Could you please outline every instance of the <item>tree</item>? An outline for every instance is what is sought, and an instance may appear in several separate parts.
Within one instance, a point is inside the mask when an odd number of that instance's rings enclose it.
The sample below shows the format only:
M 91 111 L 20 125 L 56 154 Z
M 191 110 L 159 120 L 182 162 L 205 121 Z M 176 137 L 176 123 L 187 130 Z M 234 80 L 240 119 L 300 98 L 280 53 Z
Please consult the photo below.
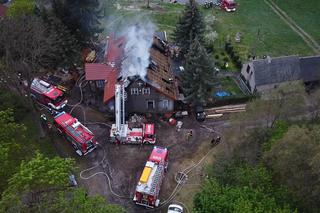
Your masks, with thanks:
M 213 62 L 209 59 L 205 49 L 200 43 L 196 37 L 190 48 L 190 52 L 186 55 L 185 70 L 182 74 L 182 85 L 184 93 L 186 96 L 186 100 L 194 105 L 200 104 L 205 105 L 211 93 L 211 88 L 213 84 L 213 71 L 212 73 L 213 66 Z
M 290 127 L 284 137 L 278 141 L 272 146 L 271 150 L 266 153 L 264 157 L 264 162 L 273 172 L 276 182 L 287 187 L 290 192 L 294 195 L 296 201 L 303 212 L 319 212 L 320 210 L 319 200 L 320 192 L 319 182 L 320 178 L 320 160 L 319 156 L 320 150 L 320 126 L 316 125 L 305 127 L 294 126 Z
M 189 49 L 195 38 L 197 37 L 198 41 L 202 44 L 204 44 L 204 35 L 205 27 L 202 15 L 197 6 L 197 5 L 194 0 L 190 0 L 188 5 L 186 3 L 185 10 L 183 15 L 179 20 L 177 26 L 174 33 L 174 39 L 177 44 L 181 49 L 181 54 L 186 55 L 189 51 Z
M 310 111 L 312 114 L 312 118 L 315 120 L 319 119 L 320 113 L 320 89 L 318 89 L 314 91 L 310 94 L 309 98 L 310 110 Z
M 53 34 L 50 34 L 50 32 L 41 18 L 34 16 L 21 16 L 14 19 L 6 18 L 0 20 L 0 28 L 4 30 L 0 30 L 0 52 L 4 54 L 2 56 L 5 68 L 0 70 L 0 76 L 4 79 L 6 79 L 6 86 L 10 89 L 14 88 L 21 93 L 27 92 L 29 100 L 29 104 L 35 114 L 35 109 L 30 94 L 30 86 L 33 79 L 47 69 L 55 68 L 58 64 L 55 64 L 61 56 L 59 55 L 58 46 L 59 44 Z M 22 84 L 21 79 L 26 80 L 29 87 L 26 91 Z
M 53 51 L 54 56 L 55 54 L 54 63 L 55 67 L 71 67 L 75 64 L 79 64 L 81 57 L 81 52 L 80 47 L 77 40 L 73 34 L 68 29 L 55 15 L 42 9 L 41 14 L 42 18 L 46 24 L 48 28 L 48 34 L 50 34 L 52 38 L 55 42 L 57 46 Z
M 228 213 L 241 212 L 249 213 L 262 212 L 271 212 L 286 213 L 293 212 L 289 205 L 285 204 L 283 206 L 278 204 L 277 201 L 273 195 L 266 193 L 263 189 L 255 188 L 249 185 L 241 186 L 242 185 L 232 186 L 223 186 L 219 184 L 215 179 L 210 179 L 205 182 L 200 193 L 198 193 L 195 195 L 193 212 L 197 213 L 222 212 Z M 242 178 L 246 179 L 245 177 Z
M 305 105 L 306 94 L 304 86 L 302 82 L 292 82 L 283 84 L 276 88 L 268 91 L 259 98 L 255 99 L 248 104 L 247 103 L 246 112 L 233 116 L 234 120 L 241 125 L 248 123 L 256 124 L 258 122 L 263 123 L 263 127 L 264 126 L 271 128 L 280 120 L 290 120 L 293 116 L 297 116 L 297 114 L 306 112 Z
M 56 16 L 62 21 L 65 26 L 67 26 L 71 33 L 75 35 L 79 43 L 83 45 L 95 39 L 97 34 L 102 32 L 100 20 L 102 17 L 103 7 L 100 8 L 100 2 L 97 0 L 54 0 L 53 5 L 54 10 L 53 11 Z
M 8 16 L 14 17 L 28 14 L 32 14 L 34 12 L 35 8 L 35 0 L 14 0 L 11 4 L 7 12 Z
M 50 212 L 60 212 L 71 213 L 75 212 L 80 213 L 121 213 L 125 211 L 120 207 L 115 205 L 111 205 L 107 203 L 103 197 L 99 196 L 88 196 L 85 190 L 81 188 L 77 189 L 72 189 L 65 191 L 59 193 L 54 199 L 49 201 L 44 205 L 42 207 Z
M 42 202 L 51 191 L 60 191 L 68 186 L 68 177 L 70 172 L 74 165 L 74 161 L 70 159 L 64 159 L 57 157 L 50 159 L 37 152 L 35 157 L 29 161 L 23 161 L 20 166 L 19 170 L 9 179 L 9 185 L 2 195 L 2 198 L 0 202 L 0 212 L 18 212 L 24 209 L 27 209 Z
M 21 151 L 21 146 L 25 140 L 24 134 L 27 129 L 22 125 L 15 123 L 12 110 L 7 110 L 5 111 L 0 111 L 0 154 L 1 152 L 0 159 L 0 180 L 1 178 L 0 187 L 0 192 L 2 192 L 6 187 L 8 183 L 8 179 L 13 175 L 16 170 L 17 165 L 16 164 L 20 162 Z

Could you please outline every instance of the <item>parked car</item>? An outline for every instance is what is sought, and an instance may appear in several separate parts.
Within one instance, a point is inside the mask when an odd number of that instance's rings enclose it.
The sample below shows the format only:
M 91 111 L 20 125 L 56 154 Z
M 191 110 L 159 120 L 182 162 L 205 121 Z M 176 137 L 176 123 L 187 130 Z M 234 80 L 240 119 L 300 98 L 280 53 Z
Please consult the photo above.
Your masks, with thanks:
M 195 112 L 197 121 L 201 122 L 205 120 L 206 116 L 206 114 L 203 107 L 199 105 L 195 107 Z
M 169 205 L 167 213 L 183 213 L 183 207 L 179 205 L 175 204 L 170 204 L 172 205 Z

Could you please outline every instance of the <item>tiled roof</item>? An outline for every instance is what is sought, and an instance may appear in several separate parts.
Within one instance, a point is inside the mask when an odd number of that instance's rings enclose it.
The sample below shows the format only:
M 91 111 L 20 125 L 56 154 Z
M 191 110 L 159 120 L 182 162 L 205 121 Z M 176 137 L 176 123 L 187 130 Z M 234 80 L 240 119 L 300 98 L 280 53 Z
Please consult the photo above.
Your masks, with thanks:
M 290 56 L 284 56 L 282 57 L 264 59 L 253 60 L 254 72 L 256 86 L 270 84 L 278 83 L 287 81 L 291 81 L 302 80 L 305 82 L 317 81 L 320 80 L 320 56 L 310 56 L 306 57 Z
M 107 76 L 104 89 L 104 93 L 103 102 L 105 103 L 112 99 L 115 95 L 115 85 L 117 81 L 118 72 L 114 71 L 112 71 L 108 77 Z
M 85 70 L 86 80 L 105 80 L 109 75 L 112 70 L 111 67 L 106 65 L 107 64 L 93 63 L 86 63 L 85 66 Z
M 308 57 L 301 57 L 300 60 L 300 66 L 302 78 L 305 82 L 318 81 L 320 80 L 320 56 L 310 56 Z
M 255 78 L 256 86 L 269 84 L 278 83 L 286 81 L 294 81 L 300 79 L 300 74 L 299 57 L 297 56 L 286 56 L 284 57 L 280 57 L 274 58 L 254 60 L 253 62 L 254 70 L 254 76 Z
M 120 73 L 121 63 L 123 55 L 124 43 L 124 37 L 119 38 L 115 40 L 115 36 L 112 33 L 108 39 L 108 41 L 104 57 L 104 63 L 86 63 L 85 66 L 86 80 L 105 80 L 104 95 L 103 101 L 104 103 L 108 101 L 114 97 L 115 89 L 115 84 L 117 80 L 118 74 Z

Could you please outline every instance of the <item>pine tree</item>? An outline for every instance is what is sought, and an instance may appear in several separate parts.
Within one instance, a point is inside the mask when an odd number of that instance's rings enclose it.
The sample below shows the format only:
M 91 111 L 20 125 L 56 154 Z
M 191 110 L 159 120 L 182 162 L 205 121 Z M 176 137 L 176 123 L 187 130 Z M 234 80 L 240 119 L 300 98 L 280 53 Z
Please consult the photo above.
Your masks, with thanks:
M 83 45 L 88 42 L 95 38 L 96 33 L 101 33 L 102 31 L 100 24 L 100 20 L 103 16 L 103 7 L 100 8 L 99 0 L 54 0 L 53 4 L 54 12 L 59 19 L 67 26 L 71 33 L 75 35 L 78 41 Z
M 209 58 L 204 47 L 202 46 L 197 37 L 196 37 L 194 41 L 190 47 L 190 51 L 185 58 L 185 68 L 184 73 L 180 76 L 182 76 L 182 86 L 184 93 L 186 97 L 186 101 L 194 105 L 206 105 L 207 100 L 210 96 L 211 90 L 212 85 L 213 87 L 214 79 L 213 72 L 212 72 L 214 64 L 212 62 Z
M 197 37 L 200 43 L 204 45 L 204 35 L 205 27 L 203 18 L 194 0 L 190 0 L 189 4 L 186 4 L 185 10 L 183 15 L 180 19 L 178 23 L 175 31 L 174 34 L 175 41 L 177 45 L 181 48 L 181 52 L 184 56 L 188 53 L 190 45 L 192 44 L 195 37 Z

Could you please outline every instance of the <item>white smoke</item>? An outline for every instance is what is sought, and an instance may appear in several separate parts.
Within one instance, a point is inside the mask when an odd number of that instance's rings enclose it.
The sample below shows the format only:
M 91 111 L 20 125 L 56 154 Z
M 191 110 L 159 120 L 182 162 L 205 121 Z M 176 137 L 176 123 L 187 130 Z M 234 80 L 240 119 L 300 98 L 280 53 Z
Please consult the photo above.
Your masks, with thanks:
M 147 68 L 149 65 L 149 59 L 150 55 L 149 50 L 151 46 L 153 41 L 153 37 L 155 30 L 155 25 L 150 22 L 146 22 L 148 23 L 138 24 L 132 25 L 127 28 L 124 37 L 125 35 L 126 42 L 125 46 L 124 51 L 125 52 L 121 67 L 121 71 L 120 76 L 121 74 L 122 79 L 126 79 L 127 77 L 134 76 L 140 76 L 141 79 L 145 79 L 147 72 Z

